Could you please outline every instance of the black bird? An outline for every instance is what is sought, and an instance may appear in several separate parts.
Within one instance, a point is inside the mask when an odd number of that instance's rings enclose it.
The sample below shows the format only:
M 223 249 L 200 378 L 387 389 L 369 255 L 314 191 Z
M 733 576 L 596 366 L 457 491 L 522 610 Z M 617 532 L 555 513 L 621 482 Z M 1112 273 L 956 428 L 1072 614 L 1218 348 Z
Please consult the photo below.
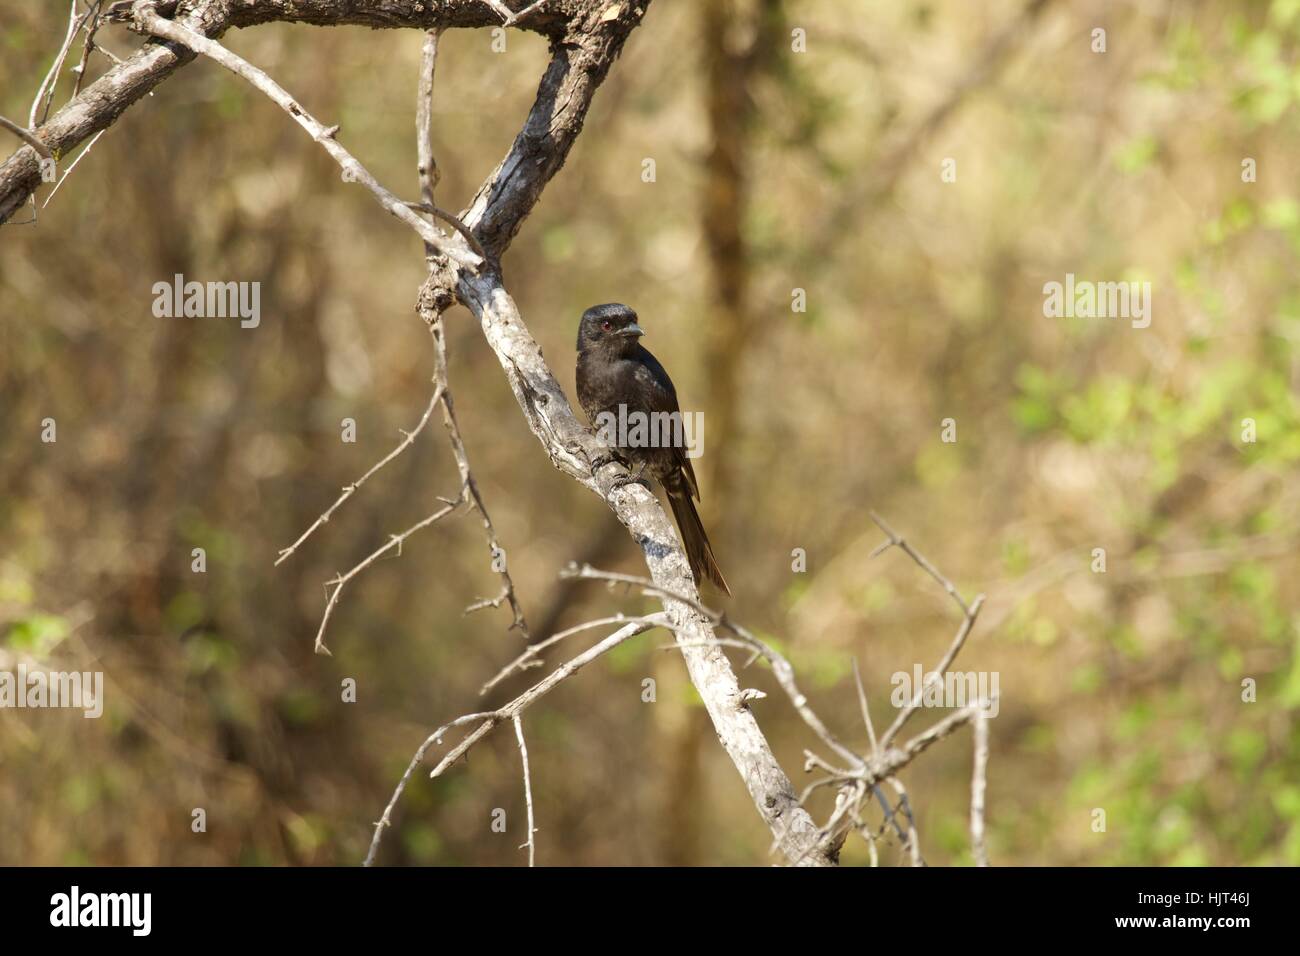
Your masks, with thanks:
M 667 413 L 681 419 L 675 388 L 662 364 L 638 342 L 644 331 L 637 323 L 637 314 L 626 305 L 611 303 L 590 307 L 582 316 L 578 332 L 576 380 L 578 399 L 589 421 L 615 446 L 623 458 L 658 481 L 666 491 L 697 586 L 706 578 L 727 594 L 731 593 L 721 572 L 692 499 L 699 499 L 697 480 L 682 442 L 653 443 L 634 440 L 635 427 L 623 430 L 632 434 L 617 435 L 615 428 L 603 428 L 608 421 L 636 422 L 636 413 L 653 423 L 652 415 Z M 646 438 L 655 432 L 647 427 Z

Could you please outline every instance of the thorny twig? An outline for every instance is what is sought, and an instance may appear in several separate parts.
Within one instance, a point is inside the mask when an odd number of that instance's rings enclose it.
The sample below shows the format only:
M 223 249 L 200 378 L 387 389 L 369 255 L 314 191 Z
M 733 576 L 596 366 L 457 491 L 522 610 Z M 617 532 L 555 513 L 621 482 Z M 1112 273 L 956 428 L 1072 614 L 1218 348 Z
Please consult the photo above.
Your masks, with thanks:
M 535 866 L 535 834 L 536 830 L 528 753 L 524 737 L 522 721 L 519 715 L 515 714 L 512 719 L 521 756 L 523 780 L 524 780 L 528 838 L 522 846 L 528 848 L 529 867 Z
M 496 727 L 506 721 L 512 721 L 558 685 L 591 662 L 631 638 L 653 628 L 670 624 L 666 614 L 662 612 L 629 620 L 614 632 L 562 665 L 546 677 L 497 710 L 467 714 L 444 725 L 428 737 L 418 749 L 398 784 L 381 818 L 375 825 L 371 843 L 364 865 L 372 865 L 377 855 L 385 828 L 390 827 L 392 813 L 415 770 L 423 761 L 430 747 L 441 743 L 443 735 L 450 729 L 478 722 L 477 726 L 442 758 L 430 773 L 430 778 L 437 778 Z M 530 811 L 529 818 L 530 859 L 532 855 L 532 835 L 535 825 Z M 531 782 L 525 786 L 531 792 Z
M 455 414 L 453 400 L 448 384 L 447 359 L 445 333 L 440 317 L 429 320 L 435 313 L 428 311 L 421 305 L 421 315 L 427 321 L 435 344 L 435 375 L 440 384 L 440 403 L 451 449 L 456 460 L 461 480 L 462 494 L 481 518 L 493 566 L 502 582 L 502 590 L 496 598 L 475 602 L 465 609 L 467 614 L 486 607 L 499 607 L 503 601 L 509 604 L 513 616 L 510 628 L 519 630 L 524 639 L 528 640 L 530 636 L 526 620 L 508 566 L 508 557 L 499 540 L 469 463 L 467 453 Z
M 456 418 L 449 386 L 446 341 L 440 313 L 422 294 L 416 310 L 429 329 L 435 350 L 434 393 L 414 430 L 403 433 L 403 441 L 355 482 L 344 488 L 340 497 L 291 545 L 280 552 L 276 565 L 284 561 L 372 476 L 407 449 L 427 424 L 436 405 L 440 406 L 460 478 L 460 489 L 455 499 L 442 499 L 448 506 L 392 540 L 346 574 L 338 576 L 329 583 L 333 587 L 315 644 L 318 652 L 329 653 L 323 642 L 325 627 L 344 583 L 383 553 L 392 548 L 414 532 L 428 526 L 467 500 L 482 518 L 490 554 L 503 585 L 497 597 L 472 603 L 465 613 L 508 602 L 513 614 L 510 629 L 518 629 L 526 641 L 529 637 L 527 623 L 502 548 L 472 472 Z M 484 260 L 488 257 L 466 226 L 457 218 L 438 210 L 433 204 L 434 189 L 440 176 L 432 148 L 431 113 L 439 31 L 428 31 L 423 48 L 417 110 L 417 169 L 423 203 L 404 203 L 405 208 L 426 211 L 449 219 Z M 440 247 L 426 239 L 426 255 L 440 254 Z
M 426 425 L 441 397 L 443 387 L 441 383 L 436 383 L 433 395 L 420 419 L 411 431 L 399 429 L 403 437 L 401 442 L 387 455 L 368 470 L 358 479 L 343 488 L 341 494 L 332 505 L 328 508 L 289 546 L 280 550 L 278 558 L 275 562 L 277 566 L 289 558 L 315 531 L 328 522 L 335 511 L 339 508 L 371 477 L 408 448 Z

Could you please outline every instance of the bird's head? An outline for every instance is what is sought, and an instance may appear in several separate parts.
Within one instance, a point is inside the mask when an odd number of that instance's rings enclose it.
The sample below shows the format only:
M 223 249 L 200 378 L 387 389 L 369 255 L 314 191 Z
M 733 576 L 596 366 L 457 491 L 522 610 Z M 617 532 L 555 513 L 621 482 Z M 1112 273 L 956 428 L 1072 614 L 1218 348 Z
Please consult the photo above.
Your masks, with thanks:
M 608 350 L 614 353 L 622 353 L 633 349 L 644 332 L 637 322 L 637 314 L 630 308 L 620 303 L 609 303 L 591 307 L 583 313 L 578 332 L 577 347 L 579 352 L 594 349 Z

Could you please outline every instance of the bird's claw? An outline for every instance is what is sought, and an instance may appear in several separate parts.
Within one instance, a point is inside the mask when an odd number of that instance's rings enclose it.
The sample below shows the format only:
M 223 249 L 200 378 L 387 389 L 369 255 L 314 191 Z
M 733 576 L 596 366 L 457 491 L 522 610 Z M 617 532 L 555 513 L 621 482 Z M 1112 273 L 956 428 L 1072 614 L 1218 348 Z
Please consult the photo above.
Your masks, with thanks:
M 638 484 L 645 488 L 647 491 L 651 490 L 650 482 L 638 475 L 630 475 L 617 477 L 611 486 L 611 492 L 631 484 Z
M 634 474 L 630 474 L 625 476 L 618 476 L 611 486 L 611 491 L 613 491 L 630 484 L 638 484 L 644 487 L 647 491 L 651 490 L 650 482 L 642 477 L 647 464 L 643 462 Z M 624 459 L 625 467 L 631 468 Z
M 591 461 L 591 472 L 593 476 L 602 468 L 608 465 L 617 463 L 630 470 L 631 464 L 625 457 L 615 451 L 610 453 L 598 455 L 595 459 Z

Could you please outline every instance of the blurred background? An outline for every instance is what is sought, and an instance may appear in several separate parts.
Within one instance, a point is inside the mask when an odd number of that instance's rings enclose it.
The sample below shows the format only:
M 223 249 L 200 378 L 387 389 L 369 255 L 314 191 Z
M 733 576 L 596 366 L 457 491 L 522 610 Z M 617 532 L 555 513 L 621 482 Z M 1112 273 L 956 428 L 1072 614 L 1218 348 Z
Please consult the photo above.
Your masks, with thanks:
M 735 595 L 727 612 L 787 652 L 821 715 L 848 740 L 865 747 L 850 667 L 858 659 L 878 726 L 893 718 L 891 674 L 935 666 L 958 625 L 952 601 L 899 551 L 869 558 L 881 537 L 866 513 L 874 507 L 985 610 L 957 666 L 1001 677 L 989 772 L 989 851 L 994 864 L 1300 864 L 1300 403 L 1299 0 L 1104 3 L 914 0 L 849 9 L 830 0 L 659 0 L 599 92 L 582 137 L 504 260 L 507 284 L 570 396 L 577 316 L 594 302 L 631 303 L 688 407 L 706 412 L 702 514 Z M 476 516 L 441 521 L 350 583 L 331 622 L 329 658 L 311 652 L 329 580 L 456 493 L 456 467 L 437 421 L 281 567 L 275 556 L 416 423 L 430 396 L 431 346 L 412 306 L 425 269 L 419 239 L 355 188 L 276 106 L 213 63 L 189 64 L 108 130 L 31 225 L 5 225 L 0 268 L 0 649 L 7 663 L 106 672 L 105 716 L 13 709 L 0 714 L 0 864 L 355 864 L 415 747 L 444 720 L 507 700 L 544 671 L 514 677 L 481 700 L 477 689 L 523 648 L 507 609 L 462 612 L 499 589 Z M 642 635 L 562 686 L 526 715 L 542 864 L 768 864 L 770 840 L 663 631 Z M 471 316 L 460 307 L 447 315 L 453 393 L 470 457 L 536 638 L 595 616 L 653 608 L 644 597 L 557 579 L 570 560 L 640 574 L 638 550 L 604 505 L 548 464 Z M 413 116 L 421 34 L 276 25 L 229 33 L 225 42 L 286 85 L 390 188 L 416 199 Z M 542 38 L 513 31 L 499 54 L 488 31 L 453 31 L 441 42 L 434 119 L 440 206 L 462 208 L 514 139 L 548 55 Z M 379 856 L 386 864 L 523 864 L 524 796 L 514 735 L 500 730 L 439 781 L 413 780 Z M 905 771 L 927 861 L 969 865 L 970 731 L 959 731 Z M 66 29 L 67 3 L 0 0 L 0 113 L 22 122 Z M 261 282 L 261 322 L 154 318 L 152 285 L 179 272 L 188 279 Z M 1043 284 L 1066 277 L 1152 283 L 1152 320 L 1045 318 Z M 797 788 L 810 737 L 760 664 L 742 679 L 770 693 L 755 711 Z M 138 37 L 110 27 L 99 38 L 120 57 L 139 48 Z M 566 640 L 548 665 L 570 657 L 595 634 Z M 207 573 L 190 571 L 194 547 L 207 549 Z M 57 443 L 40 441 L 42 419 L 57 420 Z M 356 419 L 357 442 L 340 441 L 341 419 Z M 207 833 L 191 832 L 192 809 L 206 809 Z M 641 702 L 644 678 L 657 680 L 657 703 Z M 489 829 L 494 808 L 507 811 L 507 833 Z M 855 839 L 844 862 L 868 861 Z M 880 862 L 906 862 L 892 842 Z

